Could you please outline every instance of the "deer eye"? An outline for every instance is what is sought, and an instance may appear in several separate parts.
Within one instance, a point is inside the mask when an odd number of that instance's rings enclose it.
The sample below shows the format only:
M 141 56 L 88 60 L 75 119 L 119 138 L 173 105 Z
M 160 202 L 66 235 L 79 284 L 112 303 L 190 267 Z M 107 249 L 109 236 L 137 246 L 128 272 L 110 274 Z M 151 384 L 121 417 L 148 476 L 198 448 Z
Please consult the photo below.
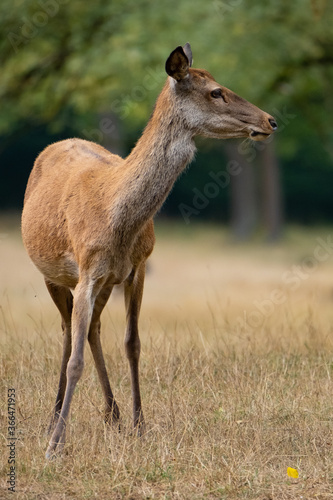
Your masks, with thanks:
M 221 89 L 216 89 L 211 92 L 211 96 L 214 98 L 223 98 L 223 95 Z
M 218 89 L 214 89 L 211 93 L 211 97 L 216 98 L 222 98 L 225 103 L 228 103 L 228 100 L 226 96 L 219 87 Z

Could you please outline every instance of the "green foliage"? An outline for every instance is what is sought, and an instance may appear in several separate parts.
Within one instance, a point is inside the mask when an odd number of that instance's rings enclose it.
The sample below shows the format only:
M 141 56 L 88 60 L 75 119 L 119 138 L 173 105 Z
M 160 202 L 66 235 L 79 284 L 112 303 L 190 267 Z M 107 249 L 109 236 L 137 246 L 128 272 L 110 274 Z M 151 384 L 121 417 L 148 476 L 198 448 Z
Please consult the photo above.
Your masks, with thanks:
M 330 50 L 333 40 L 330 22 L 333 12 L 331 2 L 297 0 L 291 3 L 285 0 L 255 4 L 249 0 L 215 0 L 211 2 L 171 1 L 151 2 L 140 0 L 82 2 L 81 0 L 5 0 L 0 7 L 1 32 L 5 35 L 1 40 L 0 51 L 2 70 L 0 93 L 5 108 L 0 123 L 0 132 L 11 132 L 27 117 L 33 117 L 35 121 L 48 123 L 58 119 L 63 122 L 62 111 L 63 107 L 72 107 L 78 114 L 108 109 L 114 104 L 115 111 L 125 118 L 130 116 L 142 121 L 154 101 L 164 78 L 163 64 L 168 54 L 174 46 L 188 41 L 192 43 L 196 65 L 208 68 L 218 80 L 261 105 L 278 106 L 295 103 L 316 122 L 323 123 L 318 107 L 332 106 L 332 98 L 328 88 L 332 70 L 332 54 Z M 153 72 L 155 78 L 149 77 L 149 70 Z M 314 117 L 313 108 L 317 110 Z
M 2 111 L 0 118 L 0 136 L 8 142 L 32 127 L 41 127 L 51 134 L 64 134 L 66 130 L 73 134 L 88 138 L 84 131 L 96 128 L 96 115 L 107 112 L 117 116 L 121 127 L 131 137 L 138 136 L 150 113 L 155 100 L 165 80 L 164 62 L 172 49 L 188 41 L 192 44 L 195 66 L 207 68 L 219 82 L 276 116 L 279 126 L 277 150 L 282 161 L 289 164 L 296 158 L 293 167 L 296 172 L 305 157 L 298 153 L 311 136 L 312 157 L 323 158 L 324 164 L 314 164 L 309 168 L 327 170 L 333 159 L 333 96 L 331 91 L 333 78 L 333 33 L 331 26 L 333 15 L 333 3 L 326 0 L 269 0 L 262 2 L 247 0 L 175 1 L 121 0 L 85 2 L 81 0 L 3 0 L 0 5 L 0 53 L 1 69 L 0 92 Z M 23 167 L 29 172 L 31 163 Z

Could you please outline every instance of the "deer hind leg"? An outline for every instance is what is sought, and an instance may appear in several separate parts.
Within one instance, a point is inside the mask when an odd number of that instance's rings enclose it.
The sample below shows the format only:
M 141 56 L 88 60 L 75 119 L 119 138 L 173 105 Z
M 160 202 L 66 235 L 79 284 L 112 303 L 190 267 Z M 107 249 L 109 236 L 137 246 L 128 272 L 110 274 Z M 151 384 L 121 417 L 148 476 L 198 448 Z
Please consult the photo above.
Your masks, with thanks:
M 139 381 L 139 368 L 140 342 L 138 328 L 138 321 L 141 304 L 145 273 L 145 261 L 139 265 L 137 269 L 132 272 L 130 276 L 125 282 L 124 293 L 125 291 L 125 299 L 127 322 L 125 337 L 125 348 L 130 367 L 133 408 L 133 424 L 138 433 L 141 434 L 144 428 L 144 419 L 142 411 Z
M 101 290 L 95 301 L 95 303 L 92 318 L 88 335 L 88 339 L 102 388 L 105 400 L 105 413 L 104 420 L 106 423 L 117 422 L 119 419 L 119 410 L 111 389 L 107 372 L 100 339 L 100 315 L 106 304 L 112 291 L 113 286 L 107 286 Z
M 88 278 L 81 278 L 75 289 L 74 294 L 72 317 L 72 349 L 70 357 L 68 361 L 66 373 L 67 381 L 65 393 L 61 410 L 57 423 L 50 440 L 46 454 L 46 458 L 50 458 L 65 444 L 65 430 L 71 402 L 76 385 L 82 374 L 84 365 L 84 348 L 92 315 L 95 298 L 101 288 Z
M 60 377 L 54 410 L 48 430 L 48 433 L 51 433 L 58 421 L 64 398 L 67 380 L 66 373 L 67 366 L 71 351 L 71 317 L 73 305 L 73 297 L 69 289 L 64 287 L 59 286 L 45 280 L 47 288 L 51 296 L 61 315 L 62 321 L 61 325 L 63 332 L 63 350 Z

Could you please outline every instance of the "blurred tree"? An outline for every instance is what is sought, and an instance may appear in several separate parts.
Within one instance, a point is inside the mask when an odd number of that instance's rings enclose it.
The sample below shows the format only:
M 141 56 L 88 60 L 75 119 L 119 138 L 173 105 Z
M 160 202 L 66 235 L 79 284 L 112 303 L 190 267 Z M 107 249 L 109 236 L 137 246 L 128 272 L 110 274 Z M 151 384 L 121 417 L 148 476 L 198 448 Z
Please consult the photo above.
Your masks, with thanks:
M 97 0 L 93 3 L 84 3 L 80 0 L 2 0 L 0 8 L 0 22 L 2 37 L 0 45 L 2 72 L 0 91 L 4 107 L 0 122 L 0 132 L 10 132 L 29 116 L 36 120 L 61 127 L 66 121 L 65 107 L 71 106 L 80 115 L 88 111 L 110 109 L 123 119 L 136 118 L 140 123 L 144 120 L 165 78 L 163 63 L 172 47 L 189 39 L 192 43 L 196 65 L 208 67 L 218 80 L 259 105 L 279 108 L 282 114 L 289 105 L 302 111 L 304 118 L 315 122 L 321 134 L 327 135 L 327 114 L 320 104 L 332 110 L 333 98 L 330 88 L 333 58 L 332 52 L 333 36 L 331 26 L 333 3 L 324 1 L 296 0 L 291 3 L 286 0 L 271 0 L 259 5 L 247 0 L 214 0 L 210 3 L 172 0 L 153 3 L 146 0 L 115 0 L 108 2 Z
M 238 241 L 242 241 L 248 239 L 252 234 L 256 227 L 258 220 L 257 191 L 256 178 L 253 161 L 247 161 L 247 158 L 242 154 L 243 150 L 239 145 L 238 141 L 228 141 L 225 147 L 230 160 L 235 160 L 239 166 L 239 174 L 231 178 L 231 227 L 234 238 Z
M 300 152 L 311 133 L 314 145 L 326 165 L 333 159 L 332 134 L 333 96 L 331 90 L 333 71 L 332 33 L 333 3 L 326 0 L 269 0 L 260 4 L 245 0 L 213 0 L 209 2 L 175 1 L 121 0 L 86 2 L 79 0 L 2 0 L 0 7 L 0 57 L 2 73 L 0 92 L 2 107 L 0 130 L 2 148 L 34 126 L 47 127 L 50 133 L 61 133 L 66 128 L 83 137 L 105 143 L 112 142 L 112 135 L 117 136 L 116 128 L 126 129 L 131 138 L 144 123 L 165 79 L 164 61 L 174 47 L 187 41 L 192 43 L 195 66 L 208 68 L 220 82 L 277 117 L 279 125 L 277 152 L 283 163 L 290 163 Z M 294 169 L 300 169 L 302 162 L 298 162 Z M 323 168 L 314 163 L 313 168 Z M 180 181 L 186 185 L 185 177 Z
M 279 162 L 275 150 L 273 141 L 271 141 L 263 148 L 261 153 L 262 171 L 262 184 L 263 188 L 262 203 L 263 223 L 266 233 L 268 241 L 273 242 L 279 239 L 282 233 L 283 213 L 283 203 L 281 190 Z

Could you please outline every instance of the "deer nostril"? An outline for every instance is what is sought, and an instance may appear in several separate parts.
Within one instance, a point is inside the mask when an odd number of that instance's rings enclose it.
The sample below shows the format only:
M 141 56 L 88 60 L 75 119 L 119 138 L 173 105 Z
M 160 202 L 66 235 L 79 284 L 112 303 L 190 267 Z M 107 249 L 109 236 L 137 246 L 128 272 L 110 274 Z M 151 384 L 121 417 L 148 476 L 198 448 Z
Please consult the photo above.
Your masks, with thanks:
M 276 122 L 274 118 L 269 118 L 269 120 L 268 120 L 273 130 L 276 130 L 278 127 Z

